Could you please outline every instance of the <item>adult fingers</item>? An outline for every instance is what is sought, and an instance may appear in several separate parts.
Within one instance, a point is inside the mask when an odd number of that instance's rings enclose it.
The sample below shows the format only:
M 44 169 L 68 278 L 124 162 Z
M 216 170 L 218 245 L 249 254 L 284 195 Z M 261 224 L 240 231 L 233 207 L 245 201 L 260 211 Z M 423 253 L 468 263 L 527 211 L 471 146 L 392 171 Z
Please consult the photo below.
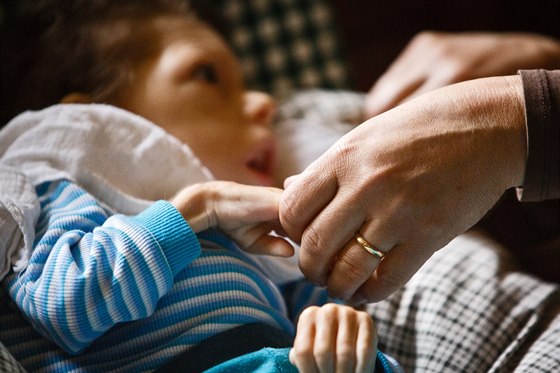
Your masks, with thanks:
M 358 289 L 351 298 L 349 303 L 354 305 L 361 304 L 365 302 L 375 302 L 383 300 L 403 286 L 418 270 L 430 256 L 433 250 L 422 250 L 404 245 L 397 245 L 391 249 L 390 253 L 384 257 L 375 270 Z
M 301 248 L 299 252 L 299 261 L 302 272 L 312 281 L 321 285 L 327 285 L 330 295 L 345 300 L 351 297 L 364 282 L 366 282 L 380 263 L 381 255 L 374 255 L 376 252 L 391 256 L 390 250 L 399 242 L 395 241 L 402 237 L 402 227 L 396 224 L 390 213 L 378 214 L 384 217 L 368 221 L 364 229 L 364 222 L 369 210 L 380 211 L 370 204 L 368 210 L 355 207 L 364 205 L 354 203 L 339 192 L 326 208 L 317 215 L 310 225 L 305 231 L 301 241 Z M 366 248 L 354 237 L 358 231 L 362 231 L 361 235 L 368 243 Z M 393 286 L 391 291 L 397 290 Z
M 341 250 L 333 263 L 329 275 L 328 273 L 327 287 L 330 296 L 343 300 L 348 300 L 372 274 L 380 263 L 382 259 L 373 255 L 366 251 L 360 243 L 353 237 L 352 237 L 345 246 L 343 250 Z
M 394 107 L 411 95 L 420 87 L 424 84 L 425 78 L 422 76 L 412 76 L 408 74 L 404 75 L 395 75 L 389 72 L 389 75 L 382 76 L 367 94 L 365 99 L 364 108 L 366 118 L 370 118 L 390 109 Z
M 332 265 L 337 263 L 336 259 L 340 251 L 362 224 L 367 211 L 362 211 L 363 209 L 356 208 L 356 203 L 352 201 L 350 197 L 339 191 L 326 207 L 318 214 L 304 231 L 301 241 L 301 248 L 299 252 L 299 264 L 302 271 L 309 280 L 320 285 L 327 284 Z M 348 285 L 348 280 L 343 282 Z M 367 273 L 371 274 L 371 270 Z
M 333 178 L 332 171 L 328 165 L 322 166 L 323 161 L 318 164 L 313 164 L 305 171 L 297 176 L 292 178 L 283 193 L 280 199 L 279 210 L 280 222 L 284 229 L 288 234 L 290 238 L 297 242 L 301 241 L 302 234 L 309 223 L 315 216 L 332 198 L 336 194 L 337 185 Z
M 293 181 L 284 192 L 280 204 L 280 220 L 285 229 L 293 240 L 300 243 L 299 263 L 302 271 L 312 282 L 322 285 L 326 284 L 329 270 L 338 252 L 362 225 L 371 209 L 376 207 L 376 199 L 370 197 L 376 193 L 377 184 L 369 182 L 368 178 L 372 171 L 370 135 L 376 133 L 373 124 L 366 122 L 347 134 Z
M 432 90 L 465 80 L 466 78 L 461 66 L 451 61 L 441 61 L 438 65 L 437 69 L 426 75 L 425 79 L 413 89 L 410 90 L 407 95 L 402 97 L 394 106 L 417 97 Z
M 433 67 L 429 57 L 426 58 L 425 53 L 420 47 L 423 42 L 417 38 L 413 38 L 397 58 L 373 86 L 366 96 L 364 111 L 367 117 L 372 117 L 392 108 L 404 100 L 423 85 Z

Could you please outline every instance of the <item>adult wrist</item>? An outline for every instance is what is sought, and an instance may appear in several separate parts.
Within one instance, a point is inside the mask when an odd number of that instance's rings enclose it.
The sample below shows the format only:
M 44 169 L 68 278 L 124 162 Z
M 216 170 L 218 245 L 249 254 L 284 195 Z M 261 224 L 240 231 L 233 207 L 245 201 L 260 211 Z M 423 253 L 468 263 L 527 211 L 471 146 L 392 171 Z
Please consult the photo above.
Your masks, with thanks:
M 505 108 L 509 112 L 506 116 L 506 121 L 510 121 L 511 131 L 511 139 L 509 144 L 512 163 L 512 178 L 510 187 L 518 187 L 522 185 L 524 180 L 528 151 L 527 129 L 524 109 L 525 103 L 523 92 L 523 85 L 520 76 L 508 76 L 503 78 L 508 86 L 504 91 L 505 95 L 504 99 L 509 101 Z

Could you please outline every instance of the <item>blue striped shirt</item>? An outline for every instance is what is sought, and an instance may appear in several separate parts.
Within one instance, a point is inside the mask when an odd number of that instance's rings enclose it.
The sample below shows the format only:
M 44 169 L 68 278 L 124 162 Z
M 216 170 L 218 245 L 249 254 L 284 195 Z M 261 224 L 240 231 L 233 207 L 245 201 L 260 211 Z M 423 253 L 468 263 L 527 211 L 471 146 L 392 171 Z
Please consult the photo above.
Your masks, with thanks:
M 91 195 L 75 184 L 65 180 L 40 184 L 36 189 L 41 205 L 41 213 L 37 224 L 33 255 L 25 271 L 19 274 L 12 273 L 2 283 L 17 309 L 7 307 L 4 301 L 0 302 L 0 339 L 27 369 L 35 371 L 151 371 L 189 348 L 214 335 L 242 324 L 262 322 L 294 334 L 293 320 L 303 308 L 311 304 L 321 305 L 327 301 L 326 292 L 302 280 L 284 288 L 276 287 L 257 262 L 218 231 L 207 231 L 196 236 L 178 211 L 168 202 L 158 201 L 137 216 L 118 215 L 103 206 Z

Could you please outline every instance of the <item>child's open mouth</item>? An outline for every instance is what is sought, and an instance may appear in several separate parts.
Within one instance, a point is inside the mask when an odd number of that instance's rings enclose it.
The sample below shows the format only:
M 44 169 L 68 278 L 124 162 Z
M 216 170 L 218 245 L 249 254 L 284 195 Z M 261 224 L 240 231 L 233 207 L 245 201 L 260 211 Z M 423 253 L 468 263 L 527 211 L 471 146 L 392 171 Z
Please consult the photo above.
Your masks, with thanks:
M 251 153 L 246 162 L 246 166 L 254 173 L 257 175 L 262 185 L 273 185 L 273 179 L 272 174 L 275 157 L 275 144 L 271 139 L 266 141 L 262 141 L 256 149 Z

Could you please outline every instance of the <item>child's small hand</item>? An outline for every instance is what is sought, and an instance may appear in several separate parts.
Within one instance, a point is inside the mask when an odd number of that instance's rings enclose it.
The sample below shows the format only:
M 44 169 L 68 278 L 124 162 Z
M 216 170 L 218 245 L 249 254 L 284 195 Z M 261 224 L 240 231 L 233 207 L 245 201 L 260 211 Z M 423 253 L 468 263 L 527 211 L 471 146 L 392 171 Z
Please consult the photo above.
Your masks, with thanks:
M 291 256 L 294 252 L 293 247 L 283 238 L 269 235 L 272 230 L 283 233 L 279 220 L 278 205 L 282 190 L 277 188 L 244 185 L 232 182 L 222 181 L 213 181 L 190 186 L 184 189 L 170 201 L 181 213 L 195 233 L 214 227 L 218 227 L 232 238 L 246 251 L 257 254 L 265 254 L 279 256 Z
M 312 306 L 304 310 L 299 318 L 294 345 L 289 354 L 290 361 L 303 373 L 314 372 L 373 372 L 376 359 L 377 338 L 372 318 L 366 313 L 347 306 L 336 304 L 327 304 L 321 307 Z

